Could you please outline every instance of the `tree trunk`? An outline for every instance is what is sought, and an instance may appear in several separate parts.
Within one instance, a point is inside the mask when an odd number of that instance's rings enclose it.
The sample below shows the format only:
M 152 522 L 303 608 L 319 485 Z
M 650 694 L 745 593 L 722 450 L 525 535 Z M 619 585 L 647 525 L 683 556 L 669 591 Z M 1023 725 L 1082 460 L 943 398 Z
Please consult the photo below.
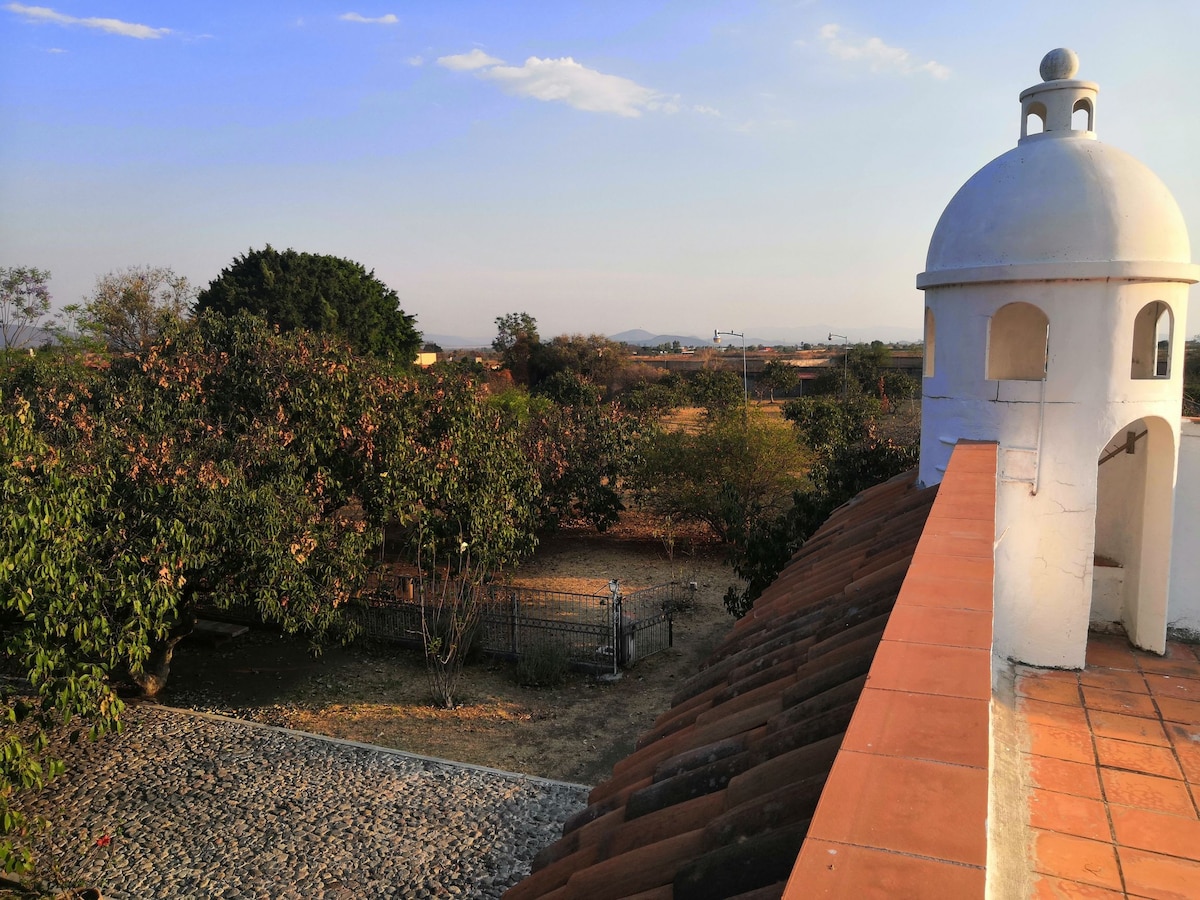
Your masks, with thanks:
M 197 616 L 193 613 L 184 614 L 165 641 L 153 647 L 150 655 L 140 673 L 130 675 L 146 697 L 156 697 L 166 685 L 175 648 L 182 639 L 192 632 Z

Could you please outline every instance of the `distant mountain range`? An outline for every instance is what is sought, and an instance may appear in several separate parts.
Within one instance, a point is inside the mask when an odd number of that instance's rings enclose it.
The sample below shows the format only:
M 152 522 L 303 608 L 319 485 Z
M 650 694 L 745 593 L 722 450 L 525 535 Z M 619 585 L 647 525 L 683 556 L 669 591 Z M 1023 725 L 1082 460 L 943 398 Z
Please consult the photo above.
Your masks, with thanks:
M 711 336 L 707 339 L 691 336 L 676 334 L 655 334 L 643 329 L 635 329 L 608 336 L 611 341 L 645 347 L 653 347 L 663 344 L 669 345 L 677 341 L 683 346 L 690 347 L 707 346 L 712 344 Z

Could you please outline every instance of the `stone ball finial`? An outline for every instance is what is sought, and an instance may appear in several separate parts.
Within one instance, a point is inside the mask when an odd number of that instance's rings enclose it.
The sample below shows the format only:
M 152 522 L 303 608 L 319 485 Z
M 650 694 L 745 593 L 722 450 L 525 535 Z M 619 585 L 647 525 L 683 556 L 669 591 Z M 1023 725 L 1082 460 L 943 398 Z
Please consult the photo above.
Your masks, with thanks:
M 1078 55 L 1072 50 L 1067 48 L 1057 48 L 1046 54 L 1040 64 L 1040 74 L 1044 81 L 1070 79 L 1077 73 L 1079 65 Z

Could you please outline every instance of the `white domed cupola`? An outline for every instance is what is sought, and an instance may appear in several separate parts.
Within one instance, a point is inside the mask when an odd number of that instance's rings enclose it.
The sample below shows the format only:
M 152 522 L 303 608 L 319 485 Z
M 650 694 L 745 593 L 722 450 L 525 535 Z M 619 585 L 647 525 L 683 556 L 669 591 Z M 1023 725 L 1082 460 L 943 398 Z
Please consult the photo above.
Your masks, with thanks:
M 952 283 L 1059 277 L 1195 277 L 1184 218 L 1167 188 L 1151 170 L 1127 153 L 1097 140 L 1094 124 L 1098 85 L 1073 78 L 1079 61 L 1071 50 L 1059 49 L 1047 55 L 1040 68 L 1045 81 L 1021 92 L 1020 138 L 1016 147 L 994 160 L 969 179 L 947 206 L 931 238 L 925 270 L 917 279 L 920 289 Z M 1030 134 L 1031 121 L 1044 130 Z
M 1182 358 L 1188 285 L 1200 280 L 1200 267 L 1193 265 L 1184 218 L 1165 184 L 1137 159 L 1096 139 L 1096 83 L 1077 79 L 1078 59 L 1071 50 L 1057 49 L 1041 61 L 1042 82 L 1020 93 L 1021 120 L 1018 144 L 973 175 L 951 199 L 935 228 L 917 287 L 925 291 L 926 353 L 920 478 L 937 484 L 958 439 L 999 442 L 996 569 L 996 643 L 1001 653 L 1041 665 L 1082 666 L 1088 625 L 1124 628 L 1137 645 L 1160 651 L 1165 644 L 1171 515 L 1182 393 Z

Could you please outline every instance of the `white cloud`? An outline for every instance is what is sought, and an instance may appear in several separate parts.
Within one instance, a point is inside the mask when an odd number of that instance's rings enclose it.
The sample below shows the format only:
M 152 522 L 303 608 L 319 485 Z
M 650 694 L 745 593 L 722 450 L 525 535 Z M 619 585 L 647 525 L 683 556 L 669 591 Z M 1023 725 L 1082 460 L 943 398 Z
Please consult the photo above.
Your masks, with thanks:
M 406 61 L 410 66 L 419 67 L 423 65 L 425 61 L 423 57 L 419 55 L 409 57 Z
M 719 110 L 710 106 L 699 104 L 695 104 L 692 108 L 694 112 L 704 115 L 718 117 L 722 116 Z
M 437 64 L 451 70 L 458 71 L 468 71 L 501 64 L 503 60 L 492 57 L 477 48 L 468 53 L 441 57 L 437 58 Z
M 480 73 L 482 77 L 495 81 L 508 92 L 545 101 L 560 101 L 580 110 L 613 113 L 627 117 L 636 117 L 648 110 L 674 112 L 678 110 L 678 101 L 623 77 L 605 74 L 582 65 L 571 58 L 545 59 L 531 57 L 521 66 L 494 66 Z
M 119 35 L 140 39 L 157 39 L 172 32 L 170 28 L 158 28 L 136 23 L 131 23 L 116 19 L 95 17 L 83 18 L 67 15 L 46 7 L 28 6 L 18 3 L 7 3 L 4 8 L 31 21 L 48 22 L 65 26 L 81 26 Z
M 555 59 L 530 57 L 521 66 L 511 66 L 477 49 L 465 54 L 438 58 L 438 64 L 458 71 L 476 71 L 479 77 L 495 82 L 508 93 L 549 102 L 558 101 L 584 111 L 613 113 L 625 117 L 637 117 L 647 110 L 673 113 L 679 111 L 679 100 L 620 76 L 609 75 L 582 65 L 570 57 Z
M 400 21 L 397 16 L 393 14 L 387 14 L 377 17 L 366 17 L 356 12 L 348 12 L 339 16 L 340 20 L 364 24 L 373 24 L 392 25 L 396 24 Z
M 69 52 L 62 48 L 52 47 L 54 48 L 48 48 L 45 52 L 52 54 L 61 54 Z
M 934 61 L 917 62 L 906 49 L 888 45 L 876 36 L 853 41 L 842 38 L 842 28 L 836 24 L 827 24 L 820 29 L 819 36 L 827 52 L 836 58 L 850 62 L 864 62 L 874 72 L 888 72 L 905 75 L 925 73 L 939 79 L 949 78 L 950 68 Z

